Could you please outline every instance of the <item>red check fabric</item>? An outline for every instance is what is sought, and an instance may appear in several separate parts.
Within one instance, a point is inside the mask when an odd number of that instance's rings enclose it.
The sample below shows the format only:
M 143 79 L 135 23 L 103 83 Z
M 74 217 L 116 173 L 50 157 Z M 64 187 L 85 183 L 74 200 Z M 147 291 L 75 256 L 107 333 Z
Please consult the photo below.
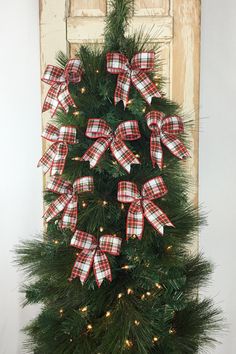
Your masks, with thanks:
M 130 86 L 131 82 L 139 92 L 144 98 L 150 106 L 153 97 L 162 97 L 156 86 L 150 79 L 145 72 L 149 72 L 154 69 L 155 57 L 155 52 L 143 52 L 135 54 L 130 63 L 128 59 L 124 54 L 118 53 L 107 53 L 106 60 L 107 58 L 107 72 L 118 75 L 116 88 L 114 96 L 114 100 L 115 106 L 119 101 L 123 101 L 125 107 L 126 107 L 129 97 Z
M 107 257 L 105 253 L 108 253 L 117 257 L 120 253 L 122 239 L 118 237 L 113 235 L 105 235 L 101 236 L 99 242 L 97 240 L 94 236 L 85 232 L 77 230 L 74 235 L 71 241 L 71 246 L 75 247 L 82 250 L 78 256 L 73 267 L 71 275 L 69 280 L 79 277 L 82 284 L 84 284 L 88 277 L 92 266 L 98 287 L 100 287 L 104 279 L 109 279 L 107 280 L 112 281 L 112 275 L 110 265 Z
M 38 162 L 38 167 L 41 166 L 43 167 L 43 172 L 46 173 L 49 169 L 51 176 L 57 175 L 61 175 L 64 171 L 64 167 L 68 151 L 68 144 L 76 144 L 76 128 L 71 126 L 63 126 L 59 129 L 51 124 L 48 124 L 42 134 L 42 137 L 49 141 L 53 142 L 53 143 Z
M 111 152 L 114 157 L 123 168 L 130 174 L 131 166 L 133 164 L 140 164 L 139 160 L 136 157 L 133 153 L 126 145 L 123 140 L 136 140 L 141 137 L 138 125 L 138 122 L 134 120 L 130 121 L 127 121 L 120 123 L 114 133 L 107 123 L 103 119 L 95 118 L 90 118 L 88 122 L 87 128 L 85 133 L 88 138 L 97 139 L 93 145 L 88 149 L 82 157 L 81 160 L 85 161 L 89 161 L 91 168 L 95 167 L 106 150 L 110 148 Z
M 164 113 L 157 111 L 151 111 L 146 115 L 146 119 L 148 127 L 151 131 L 150 144 L 150 154 L 153 166 L 154 168 L 157 164 L 160 169 L 164 168 L 163 167 L 163 153 L 161 143 L 165 145 L 173 155 L 181 159 L 189 157 L 190 155 L 184 144 L 175 136 L 184 132 L 184 125 L 181 117 L 177 116 L 172 116 L 164 117 Z
M 49 110 L 53 117 L 59 107 L 63 109 L 66 112 L 68 112 L 70 106 L 75 106 L 74 102 L 70 94 L 68 86 L 70 82 L 73 83 L 77 83 L 81 81 L 82 72 L 81 61 L 78 59 L 72 59 L 68 61 L 64 70 L 58 67 L 51 65 L 47 65 L 46 69 L 41 80 L 51 86 L 48 92 L 43 105 L 43 112 Z
M 126 235 L 128 239 L 134 235 L 141 239 L 143 234 L 144 226 L 144 219 L 145 217 L 157 231 L 159 233 L 163 236 L 164 230 L 164 225 L 173 227 L 173 225 L 166 215 L 157 205 L 152 202 L 152 200 L 159 198 L 163 196 L 168 192 L 163 180 L 162 177 L 159 176 L 148 181 L 144 184 L 140 193 L 136 184 L 132 182 L 128 181 L 123 181 L 119 182 L 118 187 L 118 194 L 117 198 L 119 202 L 126 203 L 131 203 L 128 212 L 126 224 Z
M 47 223 L 63 211 L 61 219 L 59 222 L 59 227 L 62 229 L 67 228 L 72 230 L 73 232 L 76 228 L 78 215 L 78 209 L 77 211 L 78 203 L 78 194 L 86 192 L 93 192 L 94 188 L 94 184 L 93 177 L 89 176 L 78 178 L 73 184 L 60 178 L 53 176 L 49 182 L 46 189 L 47 191 L 51 191 L 60 195 L 55 201 L 50 204 L 44 215 Z

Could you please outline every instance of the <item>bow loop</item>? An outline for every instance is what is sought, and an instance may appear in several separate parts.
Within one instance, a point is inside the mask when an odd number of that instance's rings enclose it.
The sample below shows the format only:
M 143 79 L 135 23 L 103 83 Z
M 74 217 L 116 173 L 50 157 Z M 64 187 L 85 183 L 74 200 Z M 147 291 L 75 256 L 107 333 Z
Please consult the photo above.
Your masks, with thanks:
M 85 135 L 89 138 L 95 139 L 100 138 L 107 138 L 111 136 L 112 136 L 112 130 L 105 121 L 105 120 L 97 118 L 92 118 L 88 120 L 88 122 Z
M 135 140 L 139 138 L 140 134 L 137 121 L 129 121 L 123 122 L 119 125 L 114 134 L 108 125 L 103 119 L 94 119 L 89 119 L 88 124 L 86 131 L 86 136 L 92 138 L 98 138 L 95 142 L 84 154 L 80 160 L 89 161 L 91 168 L 95 167 L 106 150 L 110 147 L 112 153 L 115 158 L 127 172 L 130 172 L 132 164 L 139 164 L 139 161 L 132 152 L 125 144 L 123 140 Z
M 170 151 L 174 155 L 180 159 L 186 158 L 190 156 L 190 155 L 184 144 L 175 136 L 184 132 L 184 126 L 182 120 L 179 116 L 172 116 L 164 117 L 163 113 L 156 111 L 150 111 L 146 116 L 147 125 L 151 131 L 150 144 L 150 153 L 153 166 L 157 165 L 161 170 L 163 166 L 163 153 L 161 143 L 165 145 Z
M 142 190 L 141 197 L 138 191 L 138 187 L 132 182 L 127 181 L 123 181 L 119 182 L 118 187 L 118 201 L 125 203 L 131 203 L 128 212 L 126 224 L 126 228 L 127 240 L 134 235 L 141 239 L 143 234 L 144 224 L 144 217 L 146 217 L 153 227 L 162 235 L 163 235 L 165 225 L 174 227 L 164 212 L 156 205 L 151 200 L 159 198 L 167 193 L 167 189 L 163 181 L 162 177 L 159 176 L 150 180 L 144 184 Z
M 45 174 L 50 169 L 50 175 L 53 176 L 57 174 L 60 175 L 63 173 L 66 159 L 68 152 L 68 148 L 67 144 L 76 144 L 76 128 L 71 126 L 63 126 L 59 129 L 51 124 L 48 124 L 42 134 L 42 137 L 49 141 L 54 142 L 45 153 L 39 161 L 38 166 L 42 166 Z
M 142 192 L 143 199 L 154 200 L 152 199 L 157 199 L 164 196 L 168 191 L 166 185 L 165 185 L 163 180 L 162 177 L 158 176 L 158 177 L 152 179 L 148 181 L 143 185 Z
M 134 120 L 129 120 L 131 121 L 127 121 L 120 123 L 115 131 L 115 137 L 121 140 L 136 140 L 142 137 L 141 136 L 139 129 L 138 122 Z
M 155 57 L 155 53 L 153 52 L 143 52 L 135 54 L 131 61 L 131 66 L 133 70 L 141 70 L 147 72 L 154 70 Z
M 117 83 L 114 96 L 114 100 L 115 106 L 119 101 L 123 101 L 124 107 L 126 107 L 128 101 L 131 82 L 147 102 L 150 105 L 153 97 L 162 97 L 156 86 L 149 78 L 146 73 L 154 69 L 155 56 L 154 52 L 142 52 L 137 54 L 132 58 L 130 64 L 128 58 L 124 54 L 118 53 L 107 53 L 107 71 L 113 74 L 118 74 Z
M 74 231 L 76 227 L 78 215 L 77 206 L 78 208 L 78 194 L 85 192 L 93 192 L 94 186 L 93 177 L 86 177 L 82 177 L 77 179 L 73 184 L 60 178 L 56 177 L 51 178 L 47 186 L 47 191 L 51 191 L 60 195 L 55 201 L 50 204 L 44 215 L 46 222 L 48 222 L 58 215 L 62 210 L 63 212 L 59 225 L 60 229 L 68 228 Z
M 93 264 L 94 275 L 98 286 L 100 287 L 102 283 L 105 278 L 112 282 L 112 276 L 110 266 L 106 253 L 116 256 L 120 254 L 121 243 L 121 239 L 115 236 L 111 235 L 104 235 L 100 237 L 99 244 L 94 236 L 82 231 L 77 230 L 74 235 L 71 241 L 71 245 L 77 248 L 82 250 L 78 256 L 73 267 L 70 279 L 69 280 L 79 277 L 83 285 L 89 275 L 90 270 Z
M 68 86 L 70 82 L 77 83 L 81 81 L 82 71 L 81 63 L 79 59 L 70 59 L 66 65 L 64 70 L 55 66 L 51 65 L 47 65 L 44 73 L 42 79 L 42 81 L 50 85 L 51 86 L 46 96 L 43 106 L 43 112 L 50 109 L 51 116 L 55 116 L 54 115 L 59 107 L 63 109 L 66 112 L 68 112 L 70 106 L 75 106 L 74 102 L 70 94 Z

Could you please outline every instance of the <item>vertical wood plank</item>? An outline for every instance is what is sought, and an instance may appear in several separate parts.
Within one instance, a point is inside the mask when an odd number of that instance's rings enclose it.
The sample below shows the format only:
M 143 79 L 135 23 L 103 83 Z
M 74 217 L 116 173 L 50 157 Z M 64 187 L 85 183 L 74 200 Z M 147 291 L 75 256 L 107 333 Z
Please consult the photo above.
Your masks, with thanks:
M 66 0 L 39 0 L 40 30 L 40 50 L 41 72 L 41 78 L 42 76 L 47 64 L 51 64 L 56 65 L 56 61 L 55 57 L 57 52 L 61 50 L 66 53 L 67 49 L 66 30 Z M 41 82 L 41 96 L 42 106 L 46 94 L 47 94 L 49 86 Z M 50 118 L 49 111 L 42 113 L 42 130 Z M 47 147 L 47 144 L 44 139 L 42 142 L 42 149 L 44 153 Z M 44 187 L 46 182 L 46 177 L 44 177 Z
M 188 160 L 187 167 L 192 177 L 193 183 L 193 187 L 190 194 L 190 197 L 196 206 L 198 203 L 198 185 L 199 131 L 199 91 L 200 59 L 200 22 L 201 0 L 172 0 L 172 13 L 174 20 L 174 35 L 172 45 L 172 57 L 171 61 L 172 65 L 172 72 L 171 74 L 172 86 L 171 98 L 182 106 L 183 110 L 187 117 L 187 119 L 193 121 L 193 126 L 191 134 L 191 154 L 192 158 Z M 193 245 L 193 249 L 198 249 L 198 236 Z

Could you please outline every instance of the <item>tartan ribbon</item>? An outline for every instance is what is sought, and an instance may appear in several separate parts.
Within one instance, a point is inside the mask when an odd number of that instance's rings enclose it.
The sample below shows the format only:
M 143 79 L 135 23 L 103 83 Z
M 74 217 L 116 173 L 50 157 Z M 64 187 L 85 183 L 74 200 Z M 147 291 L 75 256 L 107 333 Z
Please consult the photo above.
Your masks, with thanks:
M 167 147 L 172 154 L 180 159 L 188 158 L 190 155 L 184 144 L 175 136 L 184 132 L 184 125 L 182 119 L 178 116 L 170 116 L 164 117 L 164 113 L 157 111 L 151 111 L 145 116 L 147 123 L 148 127 L 151 131 L 150 144 L 150 153 L 153 166 L 157 165 L 161 170 L 163 166 L 163 153 L 161 143 Z
M 46 190 L 56 193 L 60 195 L 56 200 L 52 202 L 46 211 L 44 215 L 47 223 L 63 211 L 61 219 L 59 222 L 59 227 L 62 229 L 67 228 L 72 230 L 70 231 L 74 231 L 76 227 L 78 214 L 77 207 L 78 209 L 78 194 L 86 192 L 93 192 L 94 188 L 94 184 L 93 177 L 89 176 L 82 177 L 77 179 L 73 184 L 71 182 L 63 180 L 61 177 L 52 177 L 47 186 Z
M 131 169 L 131 164 L 140 164 L 139 160 L 136 157 L 133 153 L 126 145 L 123 140 L 136 140 L 141 137 L 137 121 L 133 120 L 127 121 L 120 123 L 114 133 L 107 123 L 103 119 L 95 118 L 91 118 L 88 122 L 87 128 L 85 133 L 88 138 L 97 139 L 93 145 L 92 144 L 82 157 L 81 160 L 85 161 L 89 161 L 91 168 L 95 167 L 106 150 L 110 148 L 111 152 L 114 157 L 129 174 Z
M 71 241 L 71 246 L 75 247 L 82 250 L 78 256 L 74 264 L 71 275 L 69 279 L 70 281 L 75 278 L 79 277 L 82 284 L 84 284 L 88 277 L 92 266 L 98 287 L 100 287 L 102 283 L 105 278 L 112 282 L 112 275 L 110 265 L 107 257 L 105 253 L 108 253 L 117 257 L 120 253 L 122 239 L 116 236 L 112 235 L 104 235 L 100 237 L 99 242 L 97 240 L 94 236 L 85 232 L 77 230 L 74 235 Z
M 114 96 L 114 100 L 115 106 L 119 101 L 123 101 L 125 107 L 126 107 L 128 100 L 131 82 L 144 98 L 150 106 L 153 97 L 162 97 L 156 86 L 150 79 L 145 72 L 149 72 L 154 69 L 155 57 L 155 52 L 143 52 L 135 54 L 130 63 L 128 59 L 124 54 L 118 53 L 107 53 L 106 60 L 107 58 L 107 72 L 114 74 L 118 74 L 117 83 Z
M 47 65 L 45 71 L 41 80 L 51 86 L 46 96 L 43 106 L 43 112 L 50 109 L 51 116 L 54 116 L 59 106 L 61 108 L 66 112 L 68 112 L 70 106 L 74 106 L 74 102 L 70 94 L 68 86 L 70 82 L 73 83 L 77 83 L 81 81 L 82 72 L 81 61 L 78 59 L 70 59 L 67 63 L 64 69 L 51 65 Z
M 132 182 L 128 181 L 123 181 L 119 182 L 118 187 L 118 201 L 125 203 L 131 203 L 128 212 L 126 224 L 126 234 L 128 239 L 134 235 L 141 239 L 143 234 L 144 226 L 144 216 L 148 220 L 153 227 L 157 230 L 157 232 L 163 235 L 165 225 L 169 226 L 174 227 L 173 225 L 164 212 L 155 204 L 151 200 L 159 198 L 166 194 L 168 190 L 164 183 L 162 177 L 158 176 L 148 181 L 144 184 L 140 193 L 136 184 Z
M 57 174 L 60 175 L 63 173 L 65 162 L 68 152 L 68 144 L 76 144 L 76 128 L 71 126 L 61 126 L 59 129 L 51 124 L 48 124 L 42 134 L 42 137 L 49 141 L 53 143 L 48 149 L 39 161 L 38 163 L 38 167 L 41 166 L 43 167 L 43 172 L 45 173 L 50 169 L 50 175 L 52 176 Z

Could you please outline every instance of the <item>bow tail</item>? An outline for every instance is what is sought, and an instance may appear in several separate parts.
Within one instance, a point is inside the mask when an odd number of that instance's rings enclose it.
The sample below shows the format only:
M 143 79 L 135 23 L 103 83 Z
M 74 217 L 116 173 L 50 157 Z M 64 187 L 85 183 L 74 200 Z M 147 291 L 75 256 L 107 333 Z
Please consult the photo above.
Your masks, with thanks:
M 157 231 L 159 234 L 163 235 L 164 233 L 164 228 L 165 224 L 167 226 L 175 227 L 174 226 L 168 218 L 166 214 L 150 200 L 144 200 L 143 202 L 144 214 L 147 219 L 150 223 Z
M 59 104 L 58 97 L 59 92 L 60 88 L 60 84 L 55 83 L 49 89 L 44 101 L 42 112 L 44 112 L 48 110 L 50 110 L 50 113 L 52 117 L 53 117 L 57 109 Z
M 155 134 L 151 134 L 150 141 L 150 154 L 153 167 L 155 167 L 157 164 L 159 168 L 162 169 L 163 165 L 163 153 L 160 140 L 160 137 Z
M 133 153 L 126 145 L 122 140 L 116 140 L 112 142 L 110 148 L 113 155 L 117 161 L 126 171 L 126 172 L 130 173 L 132 164 L 140 164 L 140 162 Z
M 51 165 L 51 170 L 50 172 L 51 176 L 57 175 L 61 175 L 63 172 L 67 155 L 68 153 L 68 149 L 67 144 L 62 143 L 58 143 L 57 146 L 56 152 L 54 156 L 54 158 Z
M 150 79 L 145 72 L 141 71 L 140 71 L 133 72 L 131 78 L 133 84 L 140 93 L 142 95 L 149 105 L 151 105 L 152 98 L 155 97 L 160 98 L 161 96 L 160 92 L 158 91 L 156 86 Z
M 187 149 L 181 141 L 176 136 L 172 134 L 168 134 L 162 133 L 161 136 L 161 140 L 164 145 L 169 149 L 171 153 L 180 159 L 183 159 L 191 156 Z
M 133 203 L 132 203 L 129 208 L 127 217 L 126 226 L 126 233 L 127 241 L 130 237 L 135 236 L 139 239 L 141 239 L 143 234 L 144 226 L 144 216 L 143 211 L 141 205 L 138 206 Z
M 45 173 L 52 167 L 54 159 L 56 155 L 57 149 L 57 143 L 53 143 L 41 158 L 39 161 L 37 166 L 39 167 L 42 166 L 43 170 L 44 174 Z
M 85 153 L 81 158 L 81 160 L 85 161 L 89 161 L 90 167 L 91 168 L 95 167 L 104 153 L 106 151 L 110 144 L 110 142 L 108 139 L 102 138 L 98 138 L 93 144 Z
M 77 214 L 78 212 L 77 207 L 78 203 L 78 199 L 77 195 L 74 194 L 72 197 L 70 195 L 70 200 L 65 207 L 64 210 L 62 217 L 59 223 L 59 227 L 62 229 L 69 228 L 67 229 L 71 229 L 72 232 L 75 231 L 77 223 Z
M 128 73 L 121 73 L 118 75 L 117 82 L 114 97 L 114 104 L 116 105 L 119 101 L 123 101 L 124 107 L 126 107 L 128 100 L 129 95 L 130 87 L 131 80 Z
M 76 278 L 79 277 L 82 284 L 82 286 L 87 279 L 89 275 L 90 270 L 93 263 L 94 258 L 95 250 L 82 250 L 82 251 L 78 256 L 74 264 L 71 275 L 69 279 L 69 281 L 71 281 Z
M 57 97 L 60 104 L 60 105 L 66 113 L 69 111 L 69 106 L 73 106 L 75 105 L 74 101 L 71 96 L 69 91 L 68 86 L 66 83 L 62 83 L 60 86 L 59 92 L 58 93 L 58 97 Z
M 98 287 L 100 287 L 102 283 L 105 278 L 111 282 L 112 281 L 112 277 L 110 265 L 107 256 L 102 251 L 98 249 L 94 257 L 94 262 L 93 266 L 95 278 L 97 283 Z
M 71 198 L 71 195 L 67 195 L 63 194 L 64 195 L 59 196 L 55 201 L 51 203 L 49 207 L 44 214 L 44 218 L 46 218 L 46 222 L 48 222 L 55 217 L 63 210 L 64 210 L 66 206 L 69 202 Z

